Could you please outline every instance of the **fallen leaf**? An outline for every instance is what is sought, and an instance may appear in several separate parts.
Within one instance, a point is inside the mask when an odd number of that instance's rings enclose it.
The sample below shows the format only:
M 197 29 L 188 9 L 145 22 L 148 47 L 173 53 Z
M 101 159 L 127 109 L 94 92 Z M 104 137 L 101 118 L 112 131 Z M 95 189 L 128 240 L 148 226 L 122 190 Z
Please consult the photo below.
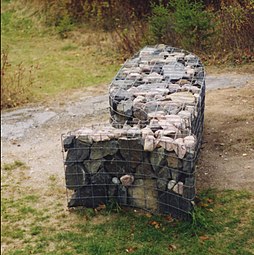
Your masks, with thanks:
M 209 240 L 209 237 L 207 236 L 199 236 L 199 238 L 202 242 L 203 241 Z
M 161 225 L 159 222 L 155 221 L 151 221 L 150 224 L 151 225 L 155 227 L 157 229 L 158 229 L 162 226 Z
M 130 247 L 125 250 L 127 253 L 132 253 L 138 249 L 135 247 Z
M 174 220 L 170 215 L 166 215 L 168 216 L 165 216 L 165 220 L 169 222 L 173 222 Z
M 208 203 L 213 203 L 213 200 L 209 198 L 207 200 Z
M 100 204 L 96 209 L 96 211 L 98 211 L 102 210 L 106 208 L 106 205 L 104 204 Z
M 174 244 L 170 244 L 168 247 L 168 250 L 171 251 L 176 250 L 176 246 Z
M 147 218 L 151 218 L 152 216 L 152 214 L 150 213 L 146 213 L 145 215 Z

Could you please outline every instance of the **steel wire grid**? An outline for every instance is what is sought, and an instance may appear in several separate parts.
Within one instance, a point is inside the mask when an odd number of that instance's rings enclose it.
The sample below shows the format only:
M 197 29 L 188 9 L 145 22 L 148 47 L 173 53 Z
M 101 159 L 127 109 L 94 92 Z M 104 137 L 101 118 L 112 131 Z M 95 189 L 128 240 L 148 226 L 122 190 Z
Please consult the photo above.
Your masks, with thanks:
M 70 207 L 82 206 L 95 208 L 112 200 L 123 206 L 136 207 L 153 213 L 170 214 L 176 218 L 189 219 L 190 217 L 196 192 L 195 165 L 201 145 L 204 122 L 205 92 L 205 82 L 203 66 L 197 57 L 183 50 L 167 46 L 157 47 L 146 47 L 125 63 L 111 83 L 109 90 L 110 113 L 111 125 L 95 125 L 62 135 L 62 142 L 68 205 Z M 181 54 L 178 59 L 174 58 L 175 63 L 181 63 L 181 68 L 190 64 L 192 69 L 197 70 L 187 77 L 165 76 L 164 64 L 159 60 L 152 62 L 153 56 L 159 56 L 164 52 L 173 58 L 175 54 Z M 139 95 L 125 93 L 133 88 L 133 92 L 149 93 L 151 88 L 159 88 L 159 92 L 164 92 L 145 98 L 145 102 L 152 103 L 154 108 L 145 112 L 145 118 L 137 118 L 133 111 L 133 102 Z M 158 127 L 150 125 L 154 121 L 169 115 L 174 116 L 181 116 L 181 123 L 178 122 L 175 132 L 166 135 L 170 142 L 161 143 L 162 137 L 155 135 L 156 131 L 171 129 L 176 123 L 169 121 Z M 161 102 L 165 102 L 166 96 L 188 91 L 187 102 L 179 100 L 172 108 L 173 114 L 165 108 L 161 110 Z M 126 68 L 136 68 L 146 61 L 153 64 L 147 65 L 150 69 L 141 77 L 133 79 L 129 77 Z M 155 138 L 152 142 L 152 150 L 146 147 L 147 137 L 141 132 L 150 127 Z M 195 141 L 194 145 L 190 147 L 176 143 L 192 136 Z M 152 81 L 142 79 L 154 73 L 161 75 L 159 83 L 156 79 Z M 187 119 L 182 113 L 191 112 Z M 182 82 L 189 85 L 184 87 L 177 84 Z M 185 151 L 181 153 L 181 146 L 185 147 Z M 153 52 L 152 56 L 143 52 Z M 129 105 L 125 106 L 127 100 Z
M 162 47 L 158 46 L 152 47 L 147 46 L 143 49 L 131 59 L 126 61 L 109 86 L 109 99 L 112 122 L 122 124 L 127 120 L 131 122 L 140 121 L 146 122 L 149 118 L 148 114 L 150 110 L 153 112 L 160 111 L 162 107 L 160 107 L 165 99 L 163 93 L 172 94 L 175 92 L 193 92 L 193 90 L 204 92 L 205 88 L 204 75 L 204 69 L 198 57 L 186 51 L 167 46 Z M 140 109 L 143 113 L 139 114 L 135 113 L 135 106 L 133 100 L 135 101 L 138 97 L 145 94 L 145 102 L 150 105 L 154 103 L 157 109 Z M 171 112 L 163 109 L 166 114 L 176 114 L 185 109 L 187 104 L 185 101 L 179 102 L 179 99 L 176 106 Z M 152 92 L 156 92 L 158 94 L 153 96 L 147 95 Z M 200 99 L 204 96 L 200 93 Z M 151 54 L 146 54 L 149 50 Z M 142 104 L 137 105 L 142 107 Z

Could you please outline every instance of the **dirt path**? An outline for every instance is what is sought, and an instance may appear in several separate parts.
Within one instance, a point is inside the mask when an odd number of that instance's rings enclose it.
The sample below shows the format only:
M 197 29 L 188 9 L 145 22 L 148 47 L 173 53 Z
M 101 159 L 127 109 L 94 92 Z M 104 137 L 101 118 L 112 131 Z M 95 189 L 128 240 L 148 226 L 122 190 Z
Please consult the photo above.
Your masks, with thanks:
M 217 75 L 211 75 L 207 77 L 207 89 L 206 102 L 204 143 L 197 171 L 197 185 L 199 189 L 206 188 L 219 188 L 246 189 L 254 191 L 254 142 L 253 138 L 254 116 L 254 75 L 225 73 Z M 11 111 L 2 112 L 2 130 L 1 134 L 2 142 L 2 151 L 1 158 L 3 163 L 12 162 L 16 159 L 26 163 L 29 167 L 29 185 L 43 188 L 52 176 L 57 177 L 59 186 L 64 187 L 64 174 L 61 149 L 61 134 L 84 126 L 108 121 L 108 106 L 107 85 L 76 92 L 70 96 L 61 97 L 56 101 L 43 106 L 32 106 Z

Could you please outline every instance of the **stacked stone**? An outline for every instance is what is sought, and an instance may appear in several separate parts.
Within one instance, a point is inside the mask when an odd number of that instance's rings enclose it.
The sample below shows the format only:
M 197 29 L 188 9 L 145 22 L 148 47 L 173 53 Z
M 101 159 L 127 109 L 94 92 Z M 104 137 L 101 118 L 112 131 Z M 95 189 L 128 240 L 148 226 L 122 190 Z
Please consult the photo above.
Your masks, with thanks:
M 110 85 L 109 94 L 111 125 L 98 126 L 91 128 L 82 128 L 64 137 L 63 144 L 65 155 L 65 167 L 66 187 L 73 192 L 72 196 L 69 201 L 69 206 L 82 206 L 95 208 L 113 199 L 122 205 L 132 206 L 155 212 L 166 214 L 170 213 L 173 217 L 184 218 L 189 216 L 195 196 L 195 163 L 201 143 L 203 125 L 205 89 L 204 70 L 198 58 L 190 53 L 164 45 L 158 45 L 153 47 L 146 47 L 124 64 Z
M 204 72 L 202 64 L 196 56 L 181 50 L 164 45 L 155 47 L 146 47 L 138 54 L 124 64 L 112 82 L 109 90 L 111 115 L 113 124 L 117 125 L 127 123 L 141 123 L 139 122 L 147 123 L 152 119 L 158 116 L 173 115 L 178 114 L 187 116 L 197 116 L 197 102 L 200 97 L 200 93 L 204 83 Z

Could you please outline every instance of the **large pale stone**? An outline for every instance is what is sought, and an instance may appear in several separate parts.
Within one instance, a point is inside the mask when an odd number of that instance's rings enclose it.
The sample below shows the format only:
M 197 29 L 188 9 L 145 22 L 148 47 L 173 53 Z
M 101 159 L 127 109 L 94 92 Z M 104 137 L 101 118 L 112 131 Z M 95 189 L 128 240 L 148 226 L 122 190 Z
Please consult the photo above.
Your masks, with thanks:
M 135 180 L 134 184 L 130 187 L 128 188 L 128 192 L 130 197 L 130 201 L 131 205 L 141 208 L 156 211 L 157 209 L 157 197 L 156 184 L 156 180 L 152 179 L 138 179 L 140 180 Z
M 152 152 L 156 147 L 156 140 L 154 136 L 152 135 L 148 135 L 145 137 L 144 144 L 144 151 L 148 151 Z

